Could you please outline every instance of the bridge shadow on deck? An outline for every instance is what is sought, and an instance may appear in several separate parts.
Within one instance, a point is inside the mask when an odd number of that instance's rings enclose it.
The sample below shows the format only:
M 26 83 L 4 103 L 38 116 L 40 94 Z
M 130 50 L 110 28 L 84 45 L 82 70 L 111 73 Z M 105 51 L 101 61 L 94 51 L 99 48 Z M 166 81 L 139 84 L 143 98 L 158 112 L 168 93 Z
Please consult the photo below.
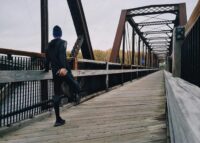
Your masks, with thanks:
M 123 143 L 162 143 L 166 142 L 166 132 L 165 109 L 165 104 L 166 100 L 164 94 L 164 83 L 163 72 L 159 71 L 131 83 L 126 84 L 123 86 L 92 99 L 79 105 L 63 111 L 61 113 L 62 117 L 66 120 L 66 125 L 59 127 L 53 127 L 54 117 L 47 118 L 39 122 L 32 123 L 32 124 L 3 137 L 4 138 L 0 138 L 0 142 L 19 143 L 34 143 L 38 142 L 43 143 L 71 143 L 75 142 L 82 143 L 100 143 L 104 142 Z

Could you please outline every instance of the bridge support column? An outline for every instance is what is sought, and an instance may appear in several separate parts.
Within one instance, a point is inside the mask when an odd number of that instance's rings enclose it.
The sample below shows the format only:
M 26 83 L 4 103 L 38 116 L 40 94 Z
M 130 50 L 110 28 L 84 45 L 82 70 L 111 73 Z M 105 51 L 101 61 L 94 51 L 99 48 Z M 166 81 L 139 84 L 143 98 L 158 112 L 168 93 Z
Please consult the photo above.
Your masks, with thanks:
M 172 71 L 172 58 L 169 56 L 167 56 L 166 59 L 166 70 L 171 73 Z
M 175 28 L 174 27 L 173 36 L 174 34 L 173 41 L 173 46 L 172 61 L 172 73 L 174 77 L 181 77 L 181 47 L 183 43 L 184 39 L 185 31 L 184 27 L 180 26 Z
M 46 49 L 48 46 L 48 33 L 49 35 L 48 30 L 49 30 L 48 27 L 48 1 L 46 0 L 42 0 L 40 1 L 41 9 L 41 52 L 44 53 L 45 53 Z M 43 101 L 47 101 L 48 99 L 48 82 L 47 80 L 43 80 L 42 82 L 41 80 L 41 100 Z M 45 106 L 42 106 L 42 110 L 43 110 L 47 109 L 47 105 L 43 105 Z

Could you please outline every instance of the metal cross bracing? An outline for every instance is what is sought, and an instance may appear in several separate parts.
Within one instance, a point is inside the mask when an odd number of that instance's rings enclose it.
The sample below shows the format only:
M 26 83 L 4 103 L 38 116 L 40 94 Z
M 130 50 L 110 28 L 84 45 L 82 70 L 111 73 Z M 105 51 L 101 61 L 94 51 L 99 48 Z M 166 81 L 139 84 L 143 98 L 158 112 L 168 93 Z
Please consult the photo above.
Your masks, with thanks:
M 129 9 L 122 10 L 117 31 L 112 50 L 110 58 L 110 62 L 119 62 L 121 57 L 121 63 L 124 63 L 125 59 L 130 58 L 125 56 L 120 56 L 120 52 L 125 53 L 126 47 L 127 46 L 124 41 L 129 40 L 131 41 L 131 50 L 126 52 L 133 52 L 128 55 L 132 55 L 131 59 L 132 63 L 130 64 L 135 64 L 147 66 L 152 67 L 158 66 L 159 59 L 163 59 L 171 55 L 172 51 L 172 47 L 173 29 L 177 26 L 181 26 L 186 24 L 186 6 L 184 2 L 179 4 L 153 5 Z M 131 39 L 126 36 L 128 30 L 132 32 Z M 129 28 L 126 28 L 128 24 Z

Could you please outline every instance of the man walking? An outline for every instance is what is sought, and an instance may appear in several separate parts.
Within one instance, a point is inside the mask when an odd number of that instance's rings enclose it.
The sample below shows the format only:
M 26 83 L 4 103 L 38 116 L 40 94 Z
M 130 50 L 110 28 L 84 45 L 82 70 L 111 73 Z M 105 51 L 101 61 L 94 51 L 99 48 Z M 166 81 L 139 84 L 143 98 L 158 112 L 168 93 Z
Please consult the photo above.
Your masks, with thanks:
M 51 63 L 52 72 L 53 76 L 54 86 L 54 91 L 55 95 L 53 97 L 54 108 L 56 117 L 56 121 L 54 125 L 55 126 L 59 126 L 65 124 L 65 120 L 63 120 L 60 116 L 59 107 L 61 99 L 61 95 L 63 94 L 61 87 L 62 82 L 66 82 L 69 86 L 72 91 L 73 91 L 75 98 L 76 102 L 79 103 L 80 99 L 79 95 L 80 89 L 79 85 L 78 84 L 74 79 L 72 74 L 68 63 L 66 58 L 66 54 L 67 42 L 61 39 L 62 35 L 62 31 L 60 27 L 56 25 L 53 29 L 53 33 L 54 39 L 50 42 L 46 51 L 46 60 L 45 71 L 49 71 L 49 63 Z

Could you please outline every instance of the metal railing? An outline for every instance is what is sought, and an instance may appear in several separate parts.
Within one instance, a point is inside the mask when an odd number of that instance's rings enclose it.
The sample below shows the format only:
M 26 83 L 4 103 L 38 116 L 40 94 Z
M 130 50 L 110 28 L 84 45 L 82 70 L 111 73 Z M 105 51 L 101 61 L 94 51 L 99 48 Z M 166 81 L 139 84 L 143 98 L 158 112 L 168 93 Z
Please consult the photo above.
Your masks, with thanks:
M 186 37 L 183 44 L 182 48 L 181 61 L 181 78 L 182 78 L 196 85 L 200 86 L 200 46 L 200 18 L 199 13 L 200 3 L 199 1 L 191 17 L 186 26 Z
M 48 73 L 43 72 L 44 59 L 43 56 L 38 57 L 34 56 L 34 58 L 29 56 L 13 56 L 12 51 L 10 56 L 4 54 L 0 55 L 0 118 L 0 127 L 9 126 L 15 123 L 25 119 L 31 118 L 37 115 L 47 111 L 51 110 L 52 106 L 52 96 L 54 95 L 52 78 L 51 71 Z M 79 60 L 77 64 L 79 70 L 72 70 L 73 75 L 76 77 L 81 86 L 81 95 L 86 96 L 96 92 L 105 90 L 128 81 L 144 76 L 157 70 L 158 69 L 154 69 L 140 66 L 130 65 L 124 65 L 112 63 L 105 62 L 101 62 L 89 60 Z M 69 65 L 73 66 L 72 61 Z

